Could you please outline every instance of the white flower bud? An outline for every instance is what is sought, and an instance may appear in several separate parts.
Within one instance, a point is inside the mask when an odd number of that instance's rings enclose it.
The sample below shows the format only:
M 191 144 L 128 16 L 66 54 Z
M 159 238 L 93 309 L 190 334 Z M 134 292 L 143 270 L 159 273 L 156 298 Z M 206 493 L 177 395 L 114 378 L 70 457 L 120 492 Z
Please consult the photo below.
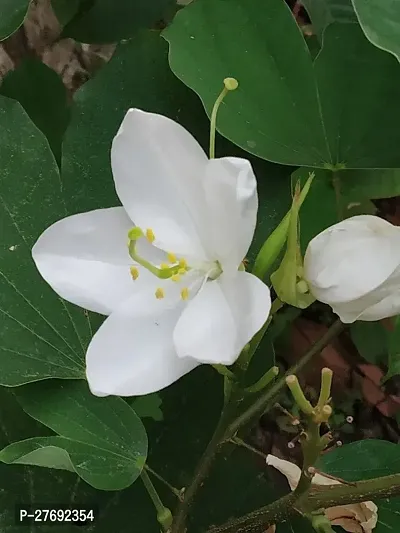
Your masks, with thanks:
M 378 217 L 369 215 L 360 215 L 345 220 L 325 230 L 311 240 L 306 251 L 304 263 L 304 276 L 314 297 L 322 302 L 329 304 L 344 323 L 351 323 L 356 320 L 373 321 L 400 314 L 400 228 Z

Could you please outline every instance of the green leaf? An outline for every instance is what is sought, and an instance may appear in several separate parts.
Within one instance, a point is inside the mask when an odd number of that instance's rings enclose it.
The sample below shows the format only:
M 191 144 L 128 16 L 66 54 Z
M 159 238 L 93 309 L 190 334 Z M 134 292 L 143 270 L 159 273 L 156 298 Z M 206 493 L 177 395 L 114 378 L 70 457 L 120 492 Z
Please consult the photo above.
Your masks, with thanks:
M 322 35 L 326 27 L 330 24 L 335 22 L 348 23 L 357 23 L 357 19 L 352 6 L 351 0 L 303 0 L 302 4 L 304 5 L 311 20 L 313 31 L 317 34 L 319 39 L 322 40 Z
M 82 479 L 96 488 L 104 490 L 120 490 L 128 486 L 137 479 L 145 463 L 147 454 L 147 438 L 145 430 L 140 419 L 124 400 L 115 397 L 99 398 L 92 395 L 84 381 L 70 381 L 60 382 L 52 380 L 36 384 L 32 384 L 16 389 L 15 394 L 25 412 L 57 433 L 60 437 L 44 437 L 37 439 L 30 439 L 10 445 L 1 452 L 0 459 L 8 463 L 17 462 L 45 466 L 45 460 L 50 468 L 74 469 Z
M 2 0 L 1 5 L 0 32 L 0 41 L 5 39 L 15 32 L 23 23 L 29 6 L 30 0 Z
M 388 341 L 389 333 L 383 326 L 381 322 L 366 322 L 358 321 L 350 325 L 350 333 L 352 340 L 356 346 L 361 356 L 372 364 L 379 364 L 386 361 L 388 349 Z
M 399 445 L 387 441 L 370 439 L 356 442 L 340 447 L 320 457 L 317 466 L 323 472 L 340 477 L 350 482 L 371 479 L 377 477 L 400 473 L 400 449 Z
M 73 451 L 74 443 L 81 447 L 81 444 L 71 442 L 61 437 L 53 436 L 48 437 L 36 437 L 13 443 L 0 451 L 0 461 L 9 464 L 20 464 L 31 465 L 64 470 L 75 472 L 74 468 L 67 451 L 68 445 L 72 445 L 71 448 Z
M 400 316 L 397 316 L 395 320 L 394 327 L 392 331 L 388 332 L 388 370 L 386 375 L 384 381 L 396 375 L 400 374 Z
M 51 4 L 55 14 L 58 20 L 62 26 L 66 25 L 74 16 L 78 11 L 81 4 L 81 0 L 51 0 Z
M 45 135 L 58 162 L 61 158 L 61 144 L 70 116 L 66 89 L 61 79 L 56 72 L 37 59 L 29 58 L 21 62 L 16 69 L 7 74 L 0 88 L 0 94 L 18 100 L 33 122 Z
M 348 168 L 395 168 L 399 166 L 398 161 L 397 139 L 398 129 L 397 123 L 400 118 L 400 108 L 392 85 L 400 82 L 400 72 L 395 59 L 374 47 L 366 40 L 357 24 L 332 24 L 326 30 L 324 36 L 324 45 L 314 64 L 324 124 L 328 135 L 333 164 L 342 163 Z
M 400 3 L 396 0 L 352 0 L 353 5 L 360 24 L 367 38 L 376 46 L 381 49 L 392 53 L 396 58 L 400 60 L 400 39 L 399 35 L 400 29 Z
M 42 280 L 35 267 L 31 257 L 31 249 L 36 239 L 45 228 L 66 214 L 61 192 L 61 184 L 57 166 L 46 139 L 30 120 L 17 101 L 0 96 L 0 119 L 2 126 L 0 133 L 0 158 L 2 162 L 2 171 L 0 177 L 0 225 L 2 232 L 0 247 L 0 348 L 1 358 L 0 384 L 13 386 L 50 377 L 67 378 L 84 378 L 83 357 L 89 334 L 88 319 L 83 312 L 64 303 Z
M 342 171 L 339 173 L 341 180 L 343 192 L 349 202 L 362 200 L 366 198 L 371 199 L 388 198 L 400 195 L 400 169 L 373 169 L 369 170 L 365 169 L 363 170 L 356 170 Z
M 396 168 L 400 159 L 397 146 L 397 132 L 400 113 L 396 88 L 400 82 L 400 73 L 395 59 L 378 50 L 368 42 L 357 24 L 332 24 L 326 29 L 323 48 L 313 64 L 302 35 L 289 9 L 283 0 L 274 0 L 265 10 L 263 0 L 255 0 L 249 4 L 246 0 L 203 0 L 191 4 L 177 14 L 173 22 L 163 33 L 170 44 L 170 66 L 180 79 L 200 95 L 209 114 L 227 76 L 235 77 L 239 82 L 239 88 L 226 96 L 217 121 L 219 132 L 246 150 L 268 160 L 300 166 L 362 168 Z M 240 34 L 240 40 L 231 37 Z
M 217 123 L 218 129 L 223 135 L 246 150 L 266 159 L 287 164 L 306 165 L 329 159 L 328 149 L 323 135 L 316 95 L 311 58 L 302 35 L 288 7 L 283 0 L 273 0 L 265 10 L 263 0 L 254 0 L 250 3 L 245 0 L 203 0 L 191 4 L 177 14 L 173 22 L 163 33 L 170 45 L 169 61 L 172 69 L 181 80 L 199 94 L 209 114 L 223 86 L 223 79 L 229 76 L 239 80 L 239 88 L 227 95 L 219 111 Z
M 81 480 L 72 472 L 25 466 L 0 464 L 0 501 L 3 511 L 0 515 L 0 528 L 11 533 L 18 533 L 20 528 L 15 526 L 14 509 L 16 503 L 40 502 L 76 505 L 87 502 L 98 505 L 99 515 L 91 530 L 95 533 L 108 533 L 113 530 L 122 533 L 132 533 L 132 515 L 135 521 L 135 527 L 143 533 L 152 533 L 159 530 L 153 507 L 140 482 L 136 483 L 127 489 L 115 493 L 95 490 Z M 149 439 L 151 451 L 149 465 L 175 486 L 180 488 L 189 484 L 195 464 L 200 457 L 214 428 L 223 398 L 221 376 L 205 365 L 183 378 L 173 386 L 161 392 L 165 423 L 149 423 Z M 190 528 L 195 533 L 202 533 L 213 523 L 222 523 L 235 515 L 239 516 L 271 501 L 279 496 L 272 480 L 265 476 L 265 460 L 245 450 L 228 446 L 222 449 L 209 478 L 199 492 L 199 500 L 195 503 Z M 0 389 L 0 445 L 5 446 L 12 440 L 19 440 L 35 433 L 39 434 L 34 421 L 27 416 L 13 400 L 13 395 L 7 390 Z M 153 478 L 154 483 L 166 505 L 173 509 L 177 502 L 163 484 Z M 31 528 L 32 533 L 62 533 L 66 526 L 42 525 Z M 72 533 L 76 530 L 72 528 L 67 530 Z M 203 394 L 206 383 L 207 393 Z
M 70 37 L 85 43 L 112 43 L 134 36 L 140 28 L 152 28 L 175 10 L 175 0 L 136 0 L 120 0 L 114 3 L 107 0 L 94 0 L 87 2 L 82 2 L 81 7 L 74 17 L 66 25 L 62 33 L 62 37 Z
M 96 506 L 99 512 L 91 529 L 94 533 L 108 533 L 113 530 L 122 533 L 132 533 L 132 511 L 137 519 L 147 526 L 141 530 L 145 533 L 156 531 L 157 526 L 152 505 L 141 484 L 136 483 L 123 491 L 116 492 L 96 490 L 72 472 L 47 468 L 30 467 L 20 464 L 11 465 L 0 463 L 0 501 L 2 508 L 0 515 L 0 529 L 9 533 L 18 533 L 22 530 L 15 520 L 15 504 L 30 504 L 45 503 L 50 507 L 62 504 L 73 506 L 81 505 L 89 507 Z M 7 446 L 11 441 L 19 440 L 33 434 L 48 435 L 50 430 L 39 424 L 27 415 L 16 401 L 11 391 L 0 387 L 0 447 Z M 71 533 L 82 531 L 81 527 L 51 524 L 37 523 L 28 528 L 32 533 L 65 533 L 66 529 Z
M 135 398 L 132 402 L 129 402 L 136 413 L 140 418 L 151 418 L 155 421 L 162 421 L 164 417 L 161 407 L 162 401 L 158 393 L 151 394 Z

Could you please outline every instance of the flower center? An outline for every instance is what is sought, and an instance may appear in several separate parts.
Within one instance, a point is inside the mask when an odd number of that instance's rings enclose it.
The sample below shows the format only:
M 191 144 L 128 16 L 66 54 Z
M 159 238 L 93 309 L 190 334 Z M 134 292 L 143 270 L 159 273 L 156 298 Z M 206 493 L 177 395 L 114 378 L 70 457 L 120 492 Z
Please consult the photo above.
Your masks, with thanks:
M 196 271 L 205 278 L 204 281 L 217 279 L 222 273 L 221 264 L 217 261 L 202 262 L 197 264 L 189 265 L 186 259 L 182 257 L 178 259 L 174 252 L 168 252 L 166 255 L 168 262 L 161 263 L 158 267 L 140 255 L 136 247 L 138 239 L 145 238 L 152 244 L 155 239 L 154 231 L 149 227 L 145 232 L 139 227 L 134 227 L 128 233 L 128 246 L 130 257 L 139 265 L 143 267 L 157 277 L 164 280 L 169 279 L 174 282 L 180 282 L 184 280 L 184 276 L 191 271 Z M 181 290 L 180 294 L 183 301 L 189 299 L 190 291 L 188 286 L 184 286 Z M 137 266 L 131 266 L 130 271 L 133 281 L 139 278 L 139 270 Z M 160 287 L 155 290 L 155 296 L 158 300 L 164 298 L 165 294 L 164 288 Z

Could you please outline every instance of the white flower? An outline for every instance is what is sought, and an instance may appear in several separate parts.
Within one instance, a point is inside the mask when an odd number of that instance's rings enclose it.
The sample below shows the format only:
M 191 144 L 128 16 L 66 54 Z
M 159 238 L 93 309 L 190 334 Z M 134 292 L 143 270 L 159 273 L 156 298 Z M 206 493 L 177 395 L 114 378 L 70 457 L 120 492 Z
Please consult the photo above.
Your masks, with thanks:
M 150 393 L 164 388 L 202 363 L 232 364 L 244 347 L 265 322 L 271 306 L 269 290 L 257 277 L 238 269 L 250 245 L 256 224 L 257 202 L 256 180 L 248 160 L 231 157 L 209 160 L 195 139 L 183 127 L 165 117 L 131 108 L 125 117 L 112 146 L 111 159 L 116 190 L 123 206 L 74 215 L 57 222 L 42 234 L 33 248 L 33 257 L 42 276 L 61 297 L 86 309 L 109 316 L 92 339 L 86 357 L 88 382 L 93 394 L 130 396 Z M 129 253 L 127 241 L 133 222 L 146 233 L 149 241 L 140 237 Z M 161 279 L 148 270 L 156 271 L 166 279 Z
M 312 294 L 320 301 L 329 304 L 344 323 L 351 323 L 356 320 L 373 321 L 400 314 L 400 228 L 395 226 L 384 220 L 370 215 L 360 215 L 345 220 L 325 230 L 311 240 L 306 251 L 304 265 L 304 273 Z
M 352 533 L 371 533 L 376 526 L 377 522 L 377 515 L 378 507 L 371 501 L 366 501 L 361 503 L 355 504 L 341 505 L 325 509 L 325 515 L 333 525 L 341 526 L 346 531 Z M 267 464 L 277 469 L 286 477 L 292 491 L 296 488 L 300 479 L 301 471 L 299 467 L 293 463 L 280 459 L 273 455 L 268 455 L 266 460 Z M 312 484 L 317 485 L 341 485 L 340 481 L 326 477 L 322 474 L 316 473 L 312 480 Z

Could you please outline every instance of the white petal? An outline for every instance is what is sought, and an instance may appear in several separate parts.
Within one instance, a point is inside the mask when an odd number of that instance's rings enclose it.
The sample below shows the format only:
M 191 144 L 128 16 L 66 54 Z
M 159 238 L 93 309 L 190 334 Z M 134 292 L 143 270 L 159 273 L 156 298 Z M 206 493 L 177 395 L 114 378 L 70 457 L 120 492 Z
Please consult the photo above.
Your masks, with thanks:
M 237 272 L 235 276 L 229 277 L 224 273 L 216 280 L 207 282 L 203 288 L 189 304 L 178 321 L 174 333 L 174 340 L 178 355 L 182 357 L 191 357 L 205 363 L 233 364 L 244 347 L 264 324 L 269 314 L 271 305 L 270 294 L 268 287 L 253 275 L 245 272 Z
M 133 225 L 122 207 L 108 208 L 75 215 L 62 219 L 51 226 L 41 235 L 32 250 L 33 258 L 41 275 L 61 297 L 86 309 L 108 315 L 125 300 L 129 297 L 133 289 L 133 283 L 128 266 L 133 263 L 128 254 L 127 241 L 127 232 Z
M 310 242 L 307 249 L 304 262 L 305 276 L 310 285 L 311 292 L 320 301 L 331 304 L 351 301 L 359 298 L 372 291 L 384 282 L 400 264 L 400 229 L 377 217 L 366 215 L 361 215 L 343 221 L 323 231 Z
M 196 367 L 199 363 L 189 358 L 178 358 L 173 342 L 173 330 L 184 305 L 178 298 L 156 300 L 153 290 L 149 285 L 149 290 L 136 295 L 126 302 L 105 321 L 93 338 L 89 346 L 86 358 L 88 383 L 93 394 L 100 396 L 108 395 L 131 396 L 148 394 L 165 388 Z
M 111 152 L 111 160 L 116 189 L 122 203 L 135 224 L 145 229 L 150 227 L 154 232 L 156 238 L 155 243 L 159 248 L 179 254 L 202 259 L 208 259 L 202 246 L 201 227 L 205 217 L 204 206 L 204 195 L 201 188 L 201 182 L 208 160 L 206 155 L 198 143 L 183 127 L 166 117 L 130 108 L 124 119 L 117 135 L 114 139 Z
M 269 454 L 266 459 L 267 465 L 274 467 L 286 477 L 289 483 L 291 490 L 294 490 L 297 486 L 299 482 L 301 475 L 301 469 L 297 465 L 293 463 L 279 458 L 273 455 Z
M 375 321 L 380 320 L 384 318 L 392 317 L 400 314 L 400 288 L 398 290 L 385 298 L 378 303 L 364 310 L 357 318 L 358 320 L 367 321 Z
M 372 293 L 352 302 L 347 302 L 336 304 L 332 306 L 333 311 L 337 314 L 343 323 L 352 323 L 357 320 L 368 321 L 375 321 L 394 316 L 400 314 L 400 281 L 395 289 L 391 291 L 386 290 L 383 286 Z M 382 299 L 377 301 L 377 297 Z
M 244 159 L 229 157 L 209 160 L 204 180 L 204 188 L 207 207 L 207 218 L 204 222 L 208 230 L 206 238 L 208 249 L 212 250 L 212 254 L 221 264 L 224 270 L 236 270 L 248 251 L 254 234 L 256 224 L 258 204 L 257 187 L 256 179 L 250 162 Z

